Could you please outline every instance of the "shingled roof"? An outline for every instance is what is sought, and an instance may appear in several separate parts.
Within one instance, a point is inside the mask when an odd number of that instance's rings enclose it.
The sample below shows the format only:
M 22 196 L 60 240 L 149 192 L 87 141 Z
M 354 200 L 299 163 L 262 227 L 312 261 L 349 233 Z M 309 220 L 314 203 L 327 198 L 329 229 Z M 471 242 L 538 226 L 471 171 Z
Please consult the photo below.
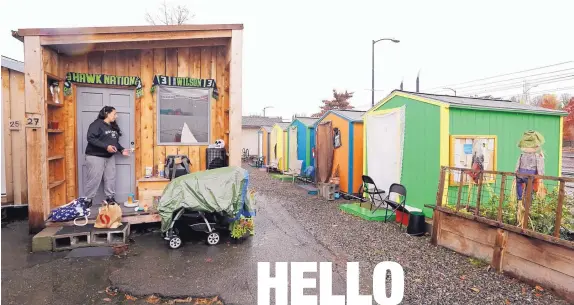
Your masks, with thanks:
M 253 116 L 243 116 L 242 119 L 242 127 L 245 128 L 260 128 L 263 126 L 272 126 L 276 123 L 282 122 L 282 118 L 280 117 L 273 117 Z

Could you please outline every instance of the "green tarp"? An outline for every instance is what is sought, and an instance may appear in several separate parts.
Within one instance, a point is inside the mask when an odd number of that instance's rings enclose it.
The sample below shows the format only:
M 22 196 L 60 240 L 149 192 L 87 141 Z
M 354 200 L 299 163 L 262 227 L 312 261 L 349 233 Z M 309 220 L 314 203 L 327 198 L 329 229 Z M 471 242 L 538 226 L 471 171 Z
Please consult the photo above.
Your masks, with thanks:
M 158 208 L 159 215 L 161 216 L 161 228 L 162 232 L 166 232 L 172 220 L 175 211 L 183 207 L 191 210 L 211 213 L 216 212 L 221 213 L 233 220 L 239 219 L 241 216 L 250 217 L 255 215 L 254 203 L 251 196 L 247 191 L 248 183 L 248 171 L 240 167 L 226 167 L 188 174 L 177 178 L 171 181 L 166 187 L 159 201 Z

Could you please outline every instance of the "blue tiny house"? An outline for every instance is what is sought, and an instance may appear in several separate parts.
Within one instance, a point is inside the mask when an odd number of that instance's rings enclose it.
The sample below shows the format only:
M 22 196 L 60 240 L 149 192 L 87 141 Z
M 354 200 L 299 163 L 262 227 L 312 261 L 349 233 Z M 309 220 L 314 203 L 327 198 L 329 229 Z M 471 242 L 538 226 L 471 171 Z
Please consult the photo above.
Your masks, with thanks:
M 303 161 L 302 165 L 302 169 L 304 169 L 308 166 L 315 166 L 313 157 L 312 156 L 312 150 L 315 146 L 315 133 L 314 124 L 317 122 L 318 118 L 301 117 L 296 117 L 288 127 L 288 140 L 287 146 L 289 150 L 288 157 L 288 165 L 290 165 L 291 160 L 295 158 Z

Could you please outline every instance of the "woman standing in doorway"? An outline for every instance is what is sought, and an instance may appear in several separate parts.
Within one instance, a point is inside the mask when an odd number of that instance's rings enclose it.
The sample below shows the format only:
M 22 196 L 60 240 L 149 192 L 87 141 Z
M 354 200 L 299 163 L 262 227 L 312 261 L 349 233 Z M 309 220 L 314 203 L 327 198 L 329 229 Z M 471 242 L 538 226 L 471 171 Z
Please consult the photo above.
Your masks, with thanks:
M 104 192 L 106 196 L 106 201 L 111 204 L 116 204 L 115 195 L 115 189 L 116 167 L 115 156 L 118 152 L 125 156 L 129 156 L 129 150 L 121 146 L 119 142 L 119 138 L 122 134 L 116 120 L 117 116 L 116 109 L 110 106 L 104 106 L 100 111 L 96 120 L 90 124 L 87 134 L 87 138 L 88 144 L 85 151 L 86 158 L 85 163 L 87 172 L 85 184 L 85 195 L 88 199 L 88 204 L 91 205 L 92 201 L 96 194 L 102 180 L 104 181 Z

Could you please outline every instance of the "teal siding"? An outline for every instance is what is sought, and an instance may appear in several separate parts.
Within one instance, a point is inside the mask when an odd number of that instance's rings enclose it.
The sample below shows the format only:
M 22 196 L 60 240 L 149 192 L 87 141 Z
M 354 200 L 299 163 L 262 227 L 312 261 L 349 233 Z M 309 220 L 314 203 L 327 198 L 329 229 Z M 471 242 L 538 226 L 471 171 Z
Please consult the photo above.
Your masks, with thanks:
M 535 130 L 539 132 L 544 136 L 546 141 L 542 148 L 545 154 L 545 174 L 549 176 L 557 176 L 559 163 L 560 117 L 546 115 L 503 112 L 460 109 L 456 109 L 450 108 L 450 135 L 497 135 L 497 145 L 496 150 L 497 166 L 496 170 L 514 172 L 520 149 L 516 146 L 524 132 L 528 130 Z
M 426 217 L 432 217 L 432 210 L 424 207 L 425 204 L 434 204 L 438 185 L 438 180 L 440 169 L 440 108 L 437 106 L 420 102 L 399 96 L 395 96 L 385 104 L 378 108 L 378 110 L 395 108 L 405 105 L 405 128 L 402 169 L 401 182 L 407 189 L 407 205 L 422 209 Z M 384 142 L 385 138 L 380 140 Z

